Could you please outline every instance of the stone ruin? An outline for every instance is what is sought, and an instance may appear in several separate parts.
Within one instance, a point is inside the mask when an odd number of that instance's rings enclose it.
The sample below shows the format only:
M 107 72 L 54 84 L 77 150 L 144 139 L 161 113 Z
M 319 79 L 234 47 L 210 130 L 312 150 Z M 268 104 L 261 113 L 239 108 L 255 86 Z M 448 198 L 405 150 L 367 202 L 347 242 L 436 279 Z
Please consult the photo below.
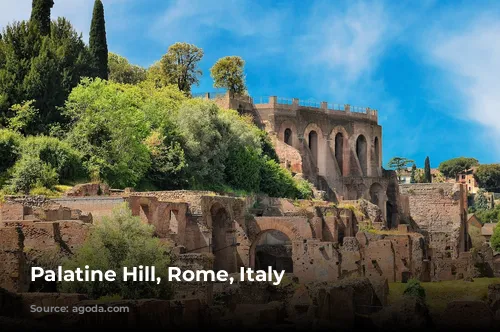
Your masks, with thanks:
M 174 302 L 128 301 L 135 311 L 145 313 L 153 304 L 176 313 L 175 304 L 197 312 L 196 322 L 203 325 L 202 315 L 210 315 L 212 324 L 223 325 L 238 319 L 243 323 L 269 321 L 277 323 L 293 317 L 299 320 L 322 322 L 328 325 L 352 324 L 366 305 L 372 315 L 387 305 L 388 282 L 405 282 L 411 278 L 433 281 L 496 275 L 491 248 L 486 246 L 479 251 L 471 251 L 465 220 L 466 202 L 462 185 L 444 184 L 404 185 L 399 189 L 398 225 L 389 229 L 381 211 L 378 206 L 364 199 L 335 203 L 317 200 L 293 200 L 263 196 L 235 197 L 221 196 L 212 192 L 182 191 L 150 192 L 124 192 L 120 195 L 74 196 L 51 200 L 40 197 L 9 197 L 0 207 L 0 285 L 7 290 L 20 294 L 20 302 L 23 306 L 48 298 L 77 305 L 90 305 L 95 302 L 82 295 L 51 295 L 54 290 L 44 285 L 35 285 L 28 281 L 28 269 L 30 265 L 47 264 L 47 252 L 54 257 L 71 255 L 84 241 L 93 223 L 110 214 L 115 206 L 127 201 L 131 210 L 141 221 L 155 226 L 156 236 L 171 245 L 177 259 L 175 266 L 188 270 L 204 269 L 225 270 L 237 276 L 240 267 L 285 269 L 287 284 L 274 287 L 265 283 L 238 282 L 235 286 L 219 283 L 177 283 Z M 346 301 L 351 304 L 339 311 L 337 307 Z M 417 310 L 419 303 L 404 304 Z

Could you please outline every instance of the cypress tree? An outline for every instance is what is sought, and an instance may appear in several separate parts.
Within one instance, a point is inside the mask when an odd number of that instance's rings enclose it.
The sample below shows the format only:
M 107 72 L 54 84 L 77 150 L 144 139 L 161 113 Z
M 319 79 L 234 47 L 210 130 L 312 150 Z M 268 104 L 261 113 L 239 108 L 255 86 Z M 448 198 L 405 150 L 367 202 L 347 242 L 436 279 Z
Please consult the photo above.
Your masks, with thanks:
M 427 156 L 425 160 L 425 176 L 424 178 L 426 183 L 430 183 L 432 182 L 431 171 L 430 164 L 430 160 L 428 156 Z
M 94 62 L 95 76 L 108 80 L 108 50 L 106 38 L 104 10 L 101 0 L 95 0 L 92 19 L 91 23 L 89 45 L 89 49 Z
M 410 183 L 414 183 L 416 182 L 415 180 L 416 170 L 416 166 L 414 163 L 412 166 L 411 172 Z
M 51 19 L 50 20 L 51 9 L 54 4 L 54 0 L 32 0 L 32 9 L 30 21 L 38 28 L 41 35 L 47 35 L 50 33 L 50 29 Z

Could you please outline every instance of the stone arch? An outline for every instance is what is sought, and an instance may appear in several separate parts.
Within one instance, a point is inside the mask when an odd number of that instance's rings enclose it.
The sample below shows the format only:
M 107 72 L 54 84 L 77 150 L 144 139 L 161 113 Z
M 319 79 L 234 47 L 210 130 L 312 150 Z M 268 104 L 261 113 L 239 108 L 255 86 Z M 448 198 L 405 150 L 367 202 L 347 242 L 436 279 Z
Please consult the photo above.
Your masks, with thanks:
M 306 146 L 310 149 L 313 160 L 320 174 L 325 175 L 325 153 L 324 155 L 325 147 L 325 142 L 321 128 L 315 123 L 310 123 L 306 128 L 304 132 L 304 137 L 306 141 Z
M 340 171 L 340 176 L 347 176 L 349 172 L 349 165 L 348 167 L 349 159 L 349 136 L 346 130 L 340 126 L 336 126 L 330 134 L 331 141 L 330 142 L 330 147 L 332 151 Z
M 364 135 L 361 134 L 357 137 L 356 142 L 356 155 L 358 159 L 361 168 L 362 174 L 363 176 L 367 176 L 367 164 L 368 160 L 367 158 L 368 152 L 367 141 Z
M 298 141 L 297 131 L 296 126 L 292 121 L 286 120 L 280 124 L 278 132 L 278 138 L 282 141 L 289 145 L 294 146 Z M 288 131 L 291 134 L 288 139 L 290 143 L 286 143 L 288 142 L 285 136 Z
M 257 238 L 253 244 L 253 252 L 254 250 L 252 265 L 254 269 L 262 270 L 266 270 L 270 267 L 274 270 L 282 271 L 283 270 L 289 273 L 293 273 L 292 247 L 290 238 L 282 232 L 277 230 L 267 230 L 259 233 Z
M 224 270 L 230 273 L 235 270 L 235 249 L 231 240 L 228 236 L 228 231 L 232 231 L 233 225 L 230 214 L 222 204 L 217 202 L 212 205 L 210 209 L 212 233 L 211 244 L 211 251 L 214 256 L 214 262 L 213 267 L 214 271 Z
M 256 247 L 259 241 L 263 234 L 270 231 L 278 231 L 282 233 L 287 236 L 290 241 L 296 241 L 300 240 L 313 238 L 312 231 L 310 228 L 304 227 L 296 227 L 293 221 L 276 220 L 276 218 L 266 217 L 259 217 L 255 218 L 256 226 L 258 232 L 254 238 L 249 249 L 249 264 L 251 268 L 255 268 L 255 259 Z

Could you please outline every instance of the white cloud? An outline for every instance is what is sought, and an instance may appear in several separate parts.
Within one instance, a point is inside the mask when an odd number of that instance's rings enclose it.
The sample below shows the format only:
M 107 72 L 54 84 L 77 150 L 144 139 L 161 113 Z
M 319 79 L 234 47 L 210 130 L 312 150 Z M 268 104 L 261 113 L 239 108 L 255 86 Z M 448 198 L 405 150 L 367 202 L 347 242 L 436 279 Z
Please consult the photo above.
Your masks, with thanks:
M 462 117 L 486 127 L 485 137 L 494 142 L 498 142 L 500 135 L 500 46 L 497 39 L 500 34 L 500 22 L 496 18 L 484 16 L 478 17 L 475 20 L 458 31 L 443 31 L 431 42 L 427 43 L 427 50 L 432 62 L 446 72 L 446 83 L 456 90 L 457 94 L 456 110 L 455 115 Z M 500 143 L 495 144 L 500 152 Z
M 200 43 L 217 33 L 231 34 L 241 38 L 250 37 L 259 38 L 262 43 L 276 38 L 280 35 L 283 21 L 287 14 L 287 10 L 278 10 L 266 7 L 262 7 L 256 2 L 245 0 L 221 0 L 215 1 L 193 0 L 188 1 L 176 0 L 157 17 L 150 29 L 150 35 L 165 46 L 177 41 L 184 41 L 192 43 Z

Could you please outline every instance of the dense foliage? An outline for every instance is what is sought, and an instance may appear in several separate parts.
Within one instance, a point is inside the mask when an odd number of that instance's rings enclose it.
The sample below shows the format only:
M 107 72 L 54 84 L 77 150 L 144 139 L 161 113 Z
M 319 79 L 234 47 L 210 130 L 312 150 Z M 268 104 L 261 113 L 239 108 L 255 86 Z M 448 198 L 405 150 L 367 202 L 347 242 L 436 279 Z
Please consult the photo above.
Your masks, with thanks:
M 88 51 L 81 38 L 66 19 L 61 18 L 51 23 L 50 34 L 45 36 L 38 33 L 35 26 L 25 21 L 17 22 L 7 26 L 2 32 L 0 42 L 0 125 L 7 125 L 9 118 L 16 115 L 11 108 L 14 104 L 22 104 L 26 101 L 35 100 L 33 107 L 38 110 L 31 126 L 25 129 L 31 134 L 42 132 L 48 133 L 53 125 L 66 121 L 61 115 L 58 107 L 63 106 L 66 98 L 82 77 L 90 74 L 90 64 Z
M 105 25 L 104 10 L 101 0 L 95 0 L 88 48 L 64 17 L 50 23 L 51 0 L 34 0 L 31 21 L 15 23 L 6 27 L 0 38 L 0 125 L 6 128 L 0 130 L 0 185 L 3 193 L 51 192 L 59 184 L 72 184 L 84 181 L 102 181 L 116 188 L 134 187 L 139 190 L 204 189 L 222 192 L 265 193 L 270 195 L 297 198 L 312 198 L 311 184 L 304 180 L 294 178 L 290 172 L 282 167 L 267 133 L 254 125 L 250 117 L 240 115 L 237 111 L 222 109 L 211 101 L 190 98 L 191 85 L 198 83 L 201 72 L 197 65 L 203 56 L 203 50 L 191 44 L 175 43 L 162 58 L 147 70 L 130 64 L 124 57 L 108 52 Z M 233 92 L 242 92 L 244 88 L 243 60 L 238 57 L 226 57 L 217 62 L 213 69 L 214 78 Z
M 480 187 L 488 191 L 499 192 L 500 190 L 500 164 L 483 164 L 478 166 L 474 174 L 475 177 Z
M 130 64 L 127 59 L 117 54 L 111 52 L 108 54 L 109 80 L 117 83 L 134 84 L 138 84 L 146 79 L 146 70 L 139 66 Z
M 438 168 L 440 172 L 442 172 L 445 177 L 450 178 L 456 178 L 457 174 L 465 171 L 470 169 L 470 168 L 479 164 L 478 160 L 474 158 L 458 157 L 445 161 L 440 164 Z
M 133 216 L 127 205 L 123 204 L 114 210 L 111 217 L 106 217 L 94 226 L 89 236 L 81 247 L 72 258 L 63 264 L 64 269 L 73 270 L 77 268 L 84 269 L 87 265 L 90 269 L 103 271 L 112 270 L 116 272 L 116 278 L 114 282 L 107 281 L 71 282 L 61 282 L 60 287 L 61 292 L 87 294 L 92 298 L 97 299 L 104 296 L 118 296 L 124 299 L 155 298 L 169 299 L 172 294 L 171 283 L 165 282 L 168 277 L 168 268 L 172 262 L 172 256 L 170 248 L 154 236 L 154 226 L 141 222 L 139 217 Z M 156 276 L 162 279 L 162 283 L 146 282 L 123 281 L 123 267 L 136 267 L 141 266 L 154 266 Z

